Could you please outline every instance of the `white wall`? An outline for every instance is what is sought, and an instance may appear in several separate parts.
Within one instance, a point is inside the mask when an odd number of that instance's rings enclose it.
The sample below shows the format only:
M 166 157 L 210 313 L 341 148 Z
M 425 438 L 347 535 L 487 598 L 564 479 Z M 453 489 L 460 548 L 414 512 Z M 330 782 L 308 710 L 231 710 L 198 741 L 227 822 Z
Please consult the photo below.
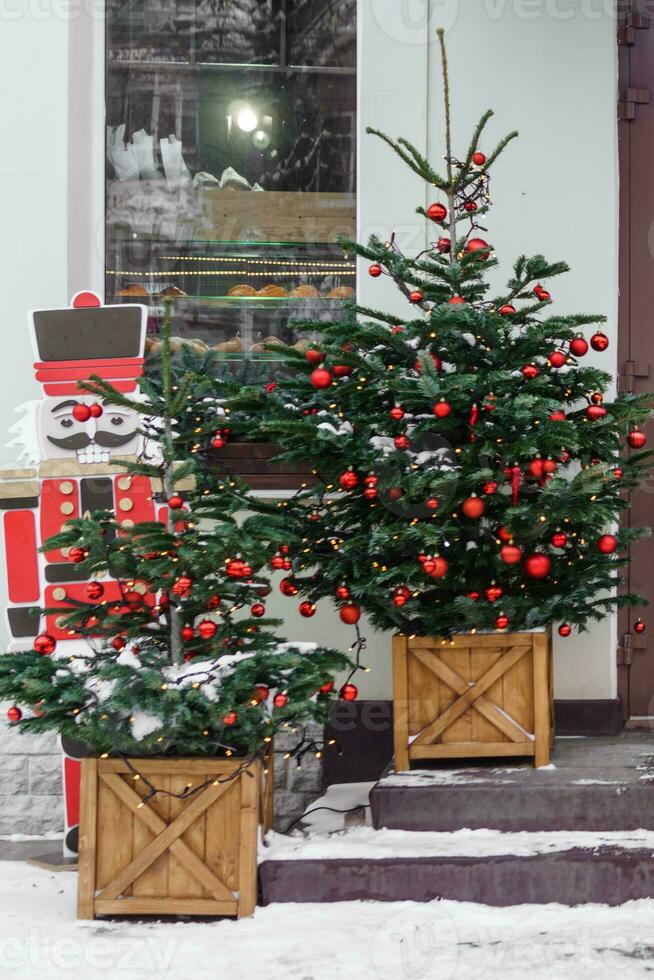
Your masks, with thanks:
M 615 111 L 616 57 L 614 24 L 598 0 L 359 0 L 359 128 L 371 125 L 410 139 L 438 160 L 442 156 L 439 70 L 434 39 L 437 25 L 447 28 L 453 95 L 455 145 L 466 144 L 470 126 L 487 106 L 496 110 L 492 136 L 517 127 L 522 135 L 506 154 L 494 175 L 490 235 L 505 268 L 520 251 L 538 251 L 569 262 L 575 271 L 554 287 L 557 310 L 601 310 L 609 316 L 608 332 L 613 342 L 601 365 L 615 368 L 617 304 L 617 173 Z M 37 394 L 24 318 L 29 307 L 65 305 L 73 289 L 101 285 L 100 218 L 103 188 L 102 37 L 97 18 L 49 15 L 41 20 L 19 7 L 15 20 L 3 14 L 0 35 L 0 84 L 5 154 L 0 180 L 0 207 L 4 233 L 0 240 L 4 311 L 4 355 L 0 360 L 0 447 L 4 446 L 15 405 Z M 364 238 L 372 229 L 382 236 L 396 230 L 403 248 L 419 250 L 425 241 L 425 224 L 413 212 L 425 199 L 425 189 L 378 139 L 361 135 L 359 163 L 359 235 Z M 615 696 L 615 627 L 607 620 L 585 637 L 556 644 L 555 686 L 558 698 Z M 345 646 L 353 634 L 325 607 L 310 621 L 301 620 L 281 597 L 273 603 L 286 617 L 287 633 Z M 390 696 L 390 638 L 368 630 L 370 673 L 358 681 L 362 696 Z M 403 308 L 394 288 L 360 276 L 361 301 Z M 0 448 L 0 463 L 14 463 L 13 451 Z M 68 127 L 69 85 L 73 110 Z

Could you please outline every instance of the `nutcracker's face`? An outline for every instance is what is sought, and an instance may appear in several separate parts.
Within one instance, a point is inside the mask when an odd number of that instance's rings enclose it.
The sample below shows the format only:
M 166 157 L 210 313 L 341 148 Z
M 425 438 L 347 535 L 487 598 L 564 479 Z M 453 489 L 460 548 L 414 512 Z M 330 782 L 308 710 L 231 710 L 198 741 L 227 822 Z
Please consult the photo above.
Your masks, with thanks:
M 43 459 L 56 458 L 76 458 L 79 463 L 108 463 L 111 459 L 137 454 L 142 439 L 138 429 L 138 413 L 118 406 L 106 406 L 93 396 L 64 396 L 58 397 L 46 397 L 39 406 L 39 441 Z

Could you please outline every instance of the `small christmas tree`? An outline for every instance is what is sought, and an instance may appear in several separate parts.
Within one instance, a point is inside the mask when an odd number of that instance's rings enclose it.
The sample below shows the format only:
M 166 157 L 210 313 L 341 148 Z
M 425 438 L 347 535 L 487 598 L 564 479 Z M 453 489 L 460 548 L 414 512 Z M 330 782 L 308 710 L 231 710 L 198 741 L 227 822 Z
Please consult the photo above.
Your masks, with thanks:
M 355 624 L 363 607 L 377 627 L 417 635 L 444 635 L 474 629 L 525 629 L 558 622 L 563 637 L 616 604 L 639 602 L 633 595 L 615 595 L 627 547 L 645 531 L 615 524 L 649 464 L 649 451 L 619 455 L 625 446 L 640 451 L 646 439 L 639 427 L 649 416 L 648 397 L 625 393 L 605 402 L 611 375 L 583 362 L 589 348 L 604 352 L 609 344 L 598 315 L 564 315 L 553 312 L 548 282 L 568 270 L 564 262 L 551 263 L 539 255 L 519 258 L 504 292 L 489 297 L 488 271 L 497 264 L 486 228 L 491 167 L 516 133 L 511 133 L 489 154 L 480 147 L 491 113 L 483 114 L 461 159 L 452 154 L 449 87 L 443 35 L 440 31 L 445 97 L 445 175 L 438 174 L 410 142 L 376 132 L 433 191 L 433 203 L 418 210 L 433 231 L 432 245 L 414 258 L 403 254 L 394 242 L 371 237 L 367 245 L 345 243 L 346 250 L 368 260 L 371 277 L 390 276 L 407 301 L 406 317 L 355 305 L 345 322 L 297 324 L 322 335 L 304 354 L 284 348 L 285 373 L 265 390 L 232 391 L 232 425 L 247 436 L 274 440 L 282 446 L 281 460 L 312 465 L 316 483 L 276 509 L 268 506 L 259 526 L 274 542 L 284 542 L 300 560 L 292 587 L 312 603 L 325 596 L 340 604 L 341 619 Z
M 211 453 L 228 437 L 223 410 L 210 395 L 209 364 L 200 371 L 188 353 L 185 366 L 173 361 L 170 345 L 170 315 L 164 321 L 160 373 L 141 380 L 142 398 L 131 398 L 100 379 L 81 387 L 110 403 L 139 413 L 151 458 L 119 464 L 131 475 L 146 476 L 165 510 L 161 521 L 139 522 L 128 528 L 108 511 L 69 521 L 69 528 L 48 541 L 45 550 L 63 547 L 91 580 L 86 587 L 87 602 L 67 599 L 65 605 L 41 613 L 59 617 L 56 626 L 85 641 L 72 646 L 44 632 L 35 639 L 33 650 L 0 656 L 0 698 L 14 701 L 8 718 L 28 733 L 51 729 L 81 740 L 97 753 L 252 756 L 266 750 L 275 732 L 284 726 L 297 733 L 295 753 L 323 746 L 304 741 L 304 722 L 324 719 L 333 696 L 335 675 L 351 666 L 345 655 L 310 644 L 281 643 L 271 630 L 278 622 L 267 618 L 263 600 L 271 589 L 261 570 L 264 560 L 260 543 L 236 517 L 244 496 L 235 481 L 220 481 L 211 471 Z

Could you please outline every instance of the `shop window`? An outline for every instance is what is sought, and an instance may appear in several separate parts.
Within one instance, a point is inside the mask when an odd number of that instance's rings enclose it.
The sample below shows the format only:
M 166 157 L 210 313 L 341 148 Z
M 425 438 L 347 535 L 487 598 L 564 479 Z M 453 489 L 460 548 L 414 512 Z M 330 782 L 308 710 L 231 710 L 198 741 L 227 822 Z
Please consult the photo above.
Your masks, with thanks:
M 148 349 L 156 351 L 165 296 L 172 300 L 174 343 L 218 351 L 220 363 L 255 380 L 274 371 L 274 353 L 263 349 L 265 342 L 303 343 L 293 328 L 293 320 L 333 319 L 342 314 L 343 302 L 354 295 L 355 265 L 338 244 L 339 236 L 355 236 L 356 113 L 356 0 L 107 0 L 106 293 L 108 302 L 144 302 L 149 306 Z

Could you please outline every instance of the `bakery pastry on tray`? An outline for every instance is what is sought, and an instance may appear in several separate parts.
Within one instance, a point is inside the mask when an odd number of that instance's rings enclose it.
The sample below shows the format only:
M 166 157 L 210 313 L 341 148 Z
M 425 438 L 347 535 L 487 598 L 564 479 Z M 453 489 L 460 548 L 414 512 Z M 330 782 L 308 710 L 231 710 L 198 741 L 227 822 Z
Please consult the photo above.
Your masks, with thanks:
M 185 292 L 176 286 L 172 285 L 167 287 L 161 291 L 160 296 L 162 298 L 175 298 L 186 297 L 187 295 Z
M 229 289 L 228 296 L 253 296 L 257 295 L 257 291 L 252 286 L 245 284 L 240 284 Z
M 144 286 L 139 283 L 133 283 L 119 290 L 116 295 L 122 297 L 148 297 L 149 295 Z
M 308 298 L 313 298 L 318 297 L 321 295 L 318 289 L 311 285 L 307 284 L 303 284 L 293 289 L 289 294 L 291 297 Z
M 258 290 L 256 295 L 264 297 L 285 297 L 289 295 L 287 290 L 283 287 L 274 283 L 270 283 Z
M 326 294 L 328 298 L 343 299 L 347 299 L 354 296 L 354 291 L 353 287 L 347 286 L 339 286 L 332 289 Z
M 266 353 L 266 346 L 283 345 L 284 342 L 279 338 L 271 335 L 252 345 L 250 349 L 250 353 Z
M 237 335 L 230 340 L 213 345 L 213 350 L 224 353 L 240 353 L 243 349 L 240 337 Z

